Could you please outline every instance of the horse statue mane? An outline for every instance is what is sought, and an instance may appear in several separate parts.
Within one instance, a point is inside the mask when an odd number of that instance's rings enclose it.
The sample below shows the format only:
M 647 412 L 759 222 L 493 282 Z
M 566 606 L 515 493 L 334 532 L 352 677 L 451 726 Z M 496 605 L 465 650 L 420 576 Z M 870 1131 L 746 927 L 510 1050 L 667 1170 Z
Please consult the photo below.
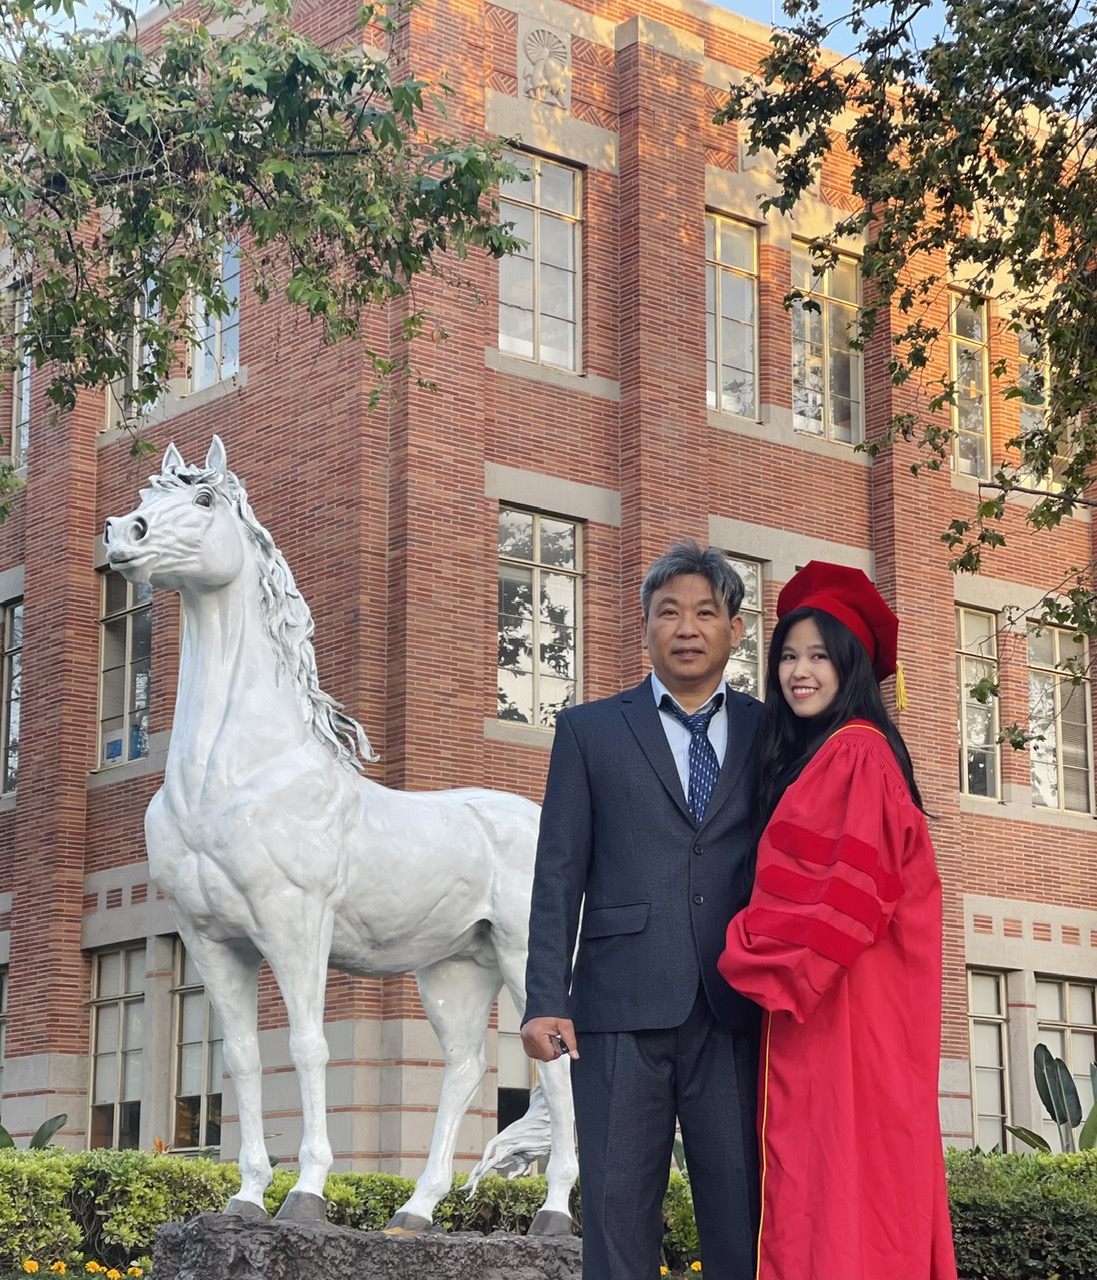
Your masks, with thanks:
M 338 761 L 363 773 L 363 761 L 373 763 L 380 759 L 361 724 L 343 711 L 342 705 L 321 689 L 312 637 L 315 629 L 310 609 L 297 588 L 291 569 L 271 536 L 252 511 L 243 485 L 227 466 L 225 450 L 219 436 L 215 436 L 204 466 L 187 464 L 173 443 L 165 451 L 160 474 L 148 477 L 153 490 L 167 491 L 203 484 L 217 491 L 231 503 L 257 551 L 261 615 L 277 657 L 278 673 L 288 675 L 296 689 L 306 721 L 317 738 L 331 751 Z

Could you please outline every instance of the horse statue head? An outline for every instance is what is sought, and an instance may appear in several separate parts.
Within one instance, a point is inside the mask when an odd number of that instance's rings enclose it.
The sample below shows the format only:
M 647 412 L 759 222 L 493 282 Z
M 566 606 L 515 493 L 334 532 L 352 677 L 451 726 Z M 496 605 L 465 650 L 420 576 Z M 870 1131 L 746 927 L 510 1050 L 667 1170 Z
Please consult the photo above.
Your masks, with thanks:
M 229 589 L 251 591 L 274 655 L 276 672 L 296 689 L 304 716 L 314 732 L 342 762 L 361 768 L 360 761 L 378 760 L 363 729 L 320 687 L 312 636 L 315 628 L 309 608 L 297 588 L 290 567 L 252 511 L 243 485 L 228 467 L 225 446 L 215 434 L 203 465 L 188 465 L 173 443 L 165 450 L 160 473 L 149 478 L 149 487 L 140 491 L 141 503 L 129 514 L 107 519 L 103 533 L 109 566 L 131 581 L 180 592 L 189 617 L 210 606 L 213 595 Z M 254 575 L 244 572 L 253 565 Z

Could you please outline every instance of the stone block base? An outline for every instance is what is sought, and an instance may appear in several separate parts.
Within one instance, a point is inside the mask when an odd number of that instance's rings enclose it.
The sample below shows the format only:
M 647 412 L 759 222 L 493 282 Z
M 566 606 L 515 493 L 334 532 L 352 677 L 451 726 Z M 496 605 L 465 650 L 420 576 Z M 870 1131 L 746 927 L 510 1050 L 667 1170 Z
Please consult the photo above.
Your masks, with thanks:
M 309 1280 L 319 1274 L 387 1280 L 581 1280 L 581 1243 L 577 1238 L 435 1233 L 395 1236 L 318 1224 L 245 1220 L 231 1215 L 203 1214 L 187 1224 L 167 1223 L 157 1234 L 154 1258 L 154 1280 Z

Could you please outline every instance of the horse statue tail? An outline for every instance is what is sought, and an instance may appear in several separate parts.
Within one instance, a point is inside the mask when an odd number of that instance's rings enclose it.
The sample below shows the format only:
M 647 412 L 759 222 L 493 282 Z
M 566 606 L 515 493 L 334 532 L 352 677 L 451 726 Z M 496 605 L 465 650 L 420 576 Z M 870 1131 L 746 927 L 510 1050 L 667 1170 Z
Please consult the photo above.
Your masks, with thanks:
M 466 1193 L 471 1196 L 480 1180 L 490 1172 L 510 1179 L 527 1174 L 533 1162 L 549 1155 L 551 1146 L 549 1111 L 540 1084 L 532 1090 L 527 1111 L 489 1142 L 480 1160 L 471 1172 L 466 1185 Z

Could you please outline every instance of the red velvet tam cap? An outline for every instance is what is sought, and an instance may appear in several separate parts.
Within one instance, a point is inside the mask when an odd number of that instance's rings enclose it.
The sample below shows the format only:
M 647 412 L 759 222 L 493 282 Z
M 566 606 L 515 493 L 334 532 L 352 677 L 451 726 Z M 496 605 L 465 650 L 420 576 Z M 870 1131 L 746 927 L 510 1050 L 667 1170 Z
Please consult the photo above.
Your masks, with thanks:
M 777 602 L 778 620 L 796 609 L 809 608 L 826 612 L 850 629 L 868 652 L 878 682 L 895 673 L 897 664 L 898 620 L 867 576 L 860 569 L 812 560 L 783 587 Z

